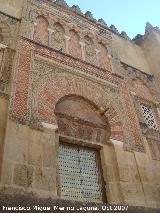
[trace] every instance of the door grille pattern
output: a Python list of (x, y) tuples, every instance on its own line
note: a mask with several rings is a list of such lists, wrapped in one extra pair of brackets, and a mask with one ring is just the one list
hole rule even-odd
[(102, 182), (103, 184), (100, 168), (98, 157), (98, 152), (95, 150), (90, 149), (86, 148), (82, 148), (78, 146), (75, 146), (60, 144), (59, 149), (59, 188), (61, 197), (73, 200), (81, 201), (86, 202), (101, 202), (103, 201), (102, 190)]

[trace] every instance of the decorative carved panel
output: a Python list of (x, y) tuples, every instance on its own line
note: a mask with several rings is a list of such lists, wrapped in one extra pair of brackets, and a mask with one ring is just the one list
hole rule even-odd
[(71, 97), (66, 97), (62, 100), (58, 102), (56, 106), (55, 113), (57, 118), (58, 126), (58, 130), (60, 134), (76, 138), (93, 142), (101, 143), (105, 143), (109, 140), (110, 134), (110, 126), (107, 119), (103, 116), (100, 116), (96, 111), (92, 104), (85, 100), (80, 97), (74, 96), (69, 96)]
[[(75, 59), (59, 53), (56, 51), (50, 50), (44, 47), (39, 48), (39, 46), (34, 43), (25, 40), (21, 40), (20, 46), (19, 61), (17, 68), (16, 84), (15, 85), (12, 96), (11, 107), (12, 116), (16, 116), (27, 123), (31, 118), (31, 113), (42, 122), (57, 124), (55, 113), (55, 107), (57, 102), (63, 97), (74, 94), (89, 100), (105, 113), (111, 125), (111, 138), (117, 140), (124, 141), (125, 149), (130, 150), (144, 151), (144, 148), (136, 116), (134, 111), (132, 102), (130, 100), (129, 95), (124, 82), (109, 72), (103, 72), (99, 69), (81, 61), (77, 63)], [(107, 111), (108, 107), (114, 109), (113, 112)], [(33, 59), (34, 54), (34, 50), (36, 54)]]
[(140, 105), (144, 116), (145, 120), (146, 123), (149, 128), (157, 129), (157, 126), (154, 116), (152, 109), (153, 108), (149, 105), (148, 105), (141, 103)]
[(92, 39), (87, 36), (85, 36), (85, 60), (90, 63), (95, 64), (96, 64), (96, 52), (94, 43)]
[(75, 120), (72, 118), (60, 117), (59, 115), (58, 121), (59, 133), (65, 135), (76, 138), (93, 142), (102, 143), (106, 143), (107, 141), (106, 131), (105, 127), (94, 126), (94, 125), (90, 123), (86, 123), (83, 121), (79, 119), (79, 121)]
[(51, 47), (52, 47), (56, 49), (64, 52), (65, 50), (65, 36), (64, 38), (65, 33), (64, 28), (60, 25), (62, 24), (56, 23), (55, 23), (53, 31), (51, 37)]

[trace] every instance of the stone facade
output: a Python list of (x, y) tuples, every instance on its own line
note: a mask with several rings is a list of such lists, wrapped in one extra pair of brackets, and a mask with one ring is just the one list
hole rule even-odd
[[(78, 6), (69, 7), (65, 1), (37, 0), (27, 0), (18, 5), (15, 0), (3, 2), (0, 13), (0, 191), (8, 196), (15, 194), (19, 197), (29, 196), (38, 199), (50, 198), (57, 202), (62, 199), (68, 199), (60, 194), (61, 186), (58, 171), (59, 163), (59, 149), (61, 142), (73, 146), (84, 147), (96, 150), (99, 154), (101, 168), (100, 173), (103, 181), (104, 197), (103, 202), (111, 204), (137, 206), (160, 209), (160, 122), (159, 63), (158, 52), (160, 48), (160, 33), (159, 28), (148, 25), (144, 36), (139, 36), (131, 41), (125, 32), (119, 33), (114, 26), (108, 27), (102, 19), (96, 21), (91, 13), (82, 14)], [(73, 195), (76, 189), (73, 187)]]

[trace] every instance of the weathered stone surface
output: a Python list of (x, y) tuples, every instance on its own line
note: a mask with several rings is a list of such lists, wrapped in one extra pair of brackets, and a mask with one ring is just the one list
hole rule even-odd
[(18, 186), (27, 187), (27, 188), (32, 186), (33, 178), (33, 167), (21, 164), (16, 164), (14, 170), (14, 181), (13, 179), (14, 184), (16, 184)]
[(12, 174), (13, 168), (13, 163), (9, 161), (3, 161), (3, 165), (2, 172), (3, 170), (2, 175), (2, 183), (10, 185), (12, 182), (13, 172)]
[(36, 167), (35, 172), (35, 178), (34, 187), (36, 187), (38, 189), (46, 191), (56, 191), (56, 171), (55, 167), (54, 169), (43, 168), (43, 169)]
[(46, 167), (51, 168), (55, 168), (56, 166), (57, 155), (56, 157), (57, 150), (56, 147), (53, 145), (51, 146), (46, 143), (43, 143), (43, 166)]
[(15, 0), (13, 1), (7, 0), (5, 2), (1, 1), (0, 4), (1, 11), (6, 13), (12, 16), (17, 18), (21, 18), (22, 13), (22, 9), (24, 1), (22, 0), (23, 1)]

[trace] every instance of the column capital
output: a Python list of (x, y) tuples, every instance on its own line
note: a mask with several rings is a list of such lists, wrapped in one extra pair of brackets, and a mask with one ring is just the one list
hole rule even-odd
[(84, 47), (85, 45), (85, 43), (84, 42), (80, 42), (80, 45)]
[(55, 32), (54, 31), (53, 29), (49, 28), (48, 27), (48, 31), (51, 33)]
[(64, 35), (65, 38), (68, 42), (70, 40), (70, 36)]
[(7, 48), (7, 45), (5, 45), (0, 43), (0, 49), (4, 49)]

